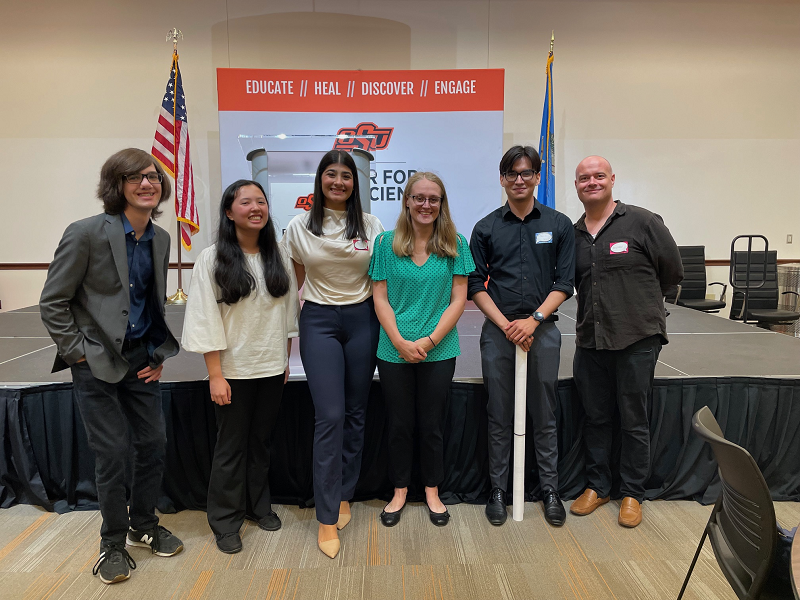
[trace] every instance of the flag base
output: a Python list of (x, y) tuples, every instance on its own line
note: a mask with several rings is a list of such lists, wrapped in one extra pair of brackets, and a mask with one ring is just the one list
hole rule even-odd
[(168, 297), (166, 301), (166, 305), (186, 305), (188, 297), (180, 287), (173, 295)]

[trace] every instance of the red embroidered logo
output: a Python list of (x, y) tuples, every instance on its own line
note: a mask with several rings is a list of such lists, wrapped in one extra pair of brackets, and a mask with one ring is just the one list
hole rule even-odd
[(309, 212), (313, 204), (313, 193), (306, 196), (302, 196), (298, 197), (295, 206), (296, 209), (302, 209)]
[[(379, 128), (375, 123), (369, 122), (359, 123), (355, 128), (341, 128), (336, 135), (348, 137), (342, 137), (336, 140), (332, 149), (351, 150), (358, 148), (367, 151), (383, 150), (388, 147), (394, 128)], [(358, 136), (376, 136), (369, 139), (357, 139)]]

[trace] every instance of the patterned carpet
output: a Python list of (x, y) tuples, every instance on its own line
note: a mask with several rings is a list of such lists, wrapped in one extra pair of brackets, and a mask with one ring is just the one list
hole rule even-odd
[[(445, 528), (435, 528), (429, 521), (424, 505), (407, 506), (400, 525), (388, 530), (377, 520), (384, 503), (374, 501), (353, 505), (353, 521), (339, 534), (343, 546), (337, 559), (329, 560), (316, 547), (317, 524), (313, 510), (286, 506), (275, 507), (284, 524), (280, 532), (268, 533), (247, 522), (243, 530), (244, 551), (231, 557), (218, 552), (203, 512), (187, 511), (162, 517), (162, 524), (184, 540), (186, 550), (172, 558), (159, 558), (138, 547), (129, 550), (139, 566), (128, 581), (106, 587), (91, 572), (98, 554), (100, 515), (95, 511), (56, 515), (32, 506), (19, 506), (0, 511), (0, 597), (4, 600), (79, 600), (100, 599), (194, 600), (417, 599), (422, 600), (549, 599), (635, 600), (676, 598), (711, 508), (692, 502), (645, 502), (643, 524), (632, 531), (616, 525), (618, 503), (611, 502), (587, 517), (569, 516), (564, 528), (554, 529), (545, 523), (540, 504), (527, 504), (524, 521), (493, 528), (484, 518), (482, 506), (462, 505), (450, 507), (452, 522)], [(697, 600), (736, 599), (721, 574), (707, 542), (684, 598)], [(776, 503), (778, 520), (791, 528), (800, 521), (800, 503)]]

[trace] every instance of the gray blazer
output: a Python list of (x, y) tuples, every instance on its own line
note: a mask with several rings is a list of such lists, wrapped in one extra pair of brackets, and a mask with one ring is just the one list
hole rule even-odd
[[(52, 372), (64, 370), (84, 355), (94, 377), (115, 384), (124, 377), (129, 367), (121, 352), (126, 332), (130, 305), (126, 242), (121, 216), (104, 213), (75, 222), (68, 226), (55, 252), (40, 299), (41, 318), (58, 349)], [(148, 352), (152, 368), (179, 352), (179, 344), (167, 326), (164, 316), (166, 282), (169, 260), (169, 233), (154, 225), (155, 234), (152, 240), (153, 274), (153, 296), (147, 304), (152, 320), (149, 336)]]

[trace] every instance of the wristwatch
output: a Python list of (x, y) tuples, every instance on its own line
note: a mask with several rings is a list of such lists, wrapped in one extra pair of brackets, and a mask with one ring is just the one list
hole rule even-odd
[(544, 315), (540, 312), (537, 311), (532, 314), (532, 316), (536, 322), (537, 321), (540, 323), (544, 321), (545, 319)]

